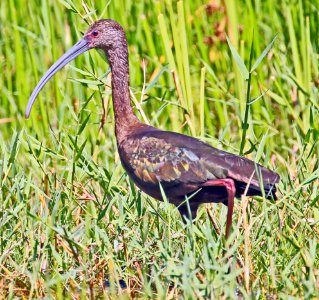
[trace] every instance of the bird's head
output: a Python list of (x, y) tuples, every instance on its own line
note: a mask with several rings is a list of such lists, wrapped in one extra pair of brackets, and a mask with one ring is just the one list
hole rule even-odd
[(123, 41), (124, 31), (120, 24), (119, 24), (113, 20), (109, 19), (103, 19), (98, 21), (97, 21), (90, 26), (85, 35), (83, 39), (87, 41), (89, 48), (100, 48), (106, 50), (114, 48), (112, 47), (117, 47), (119, 43)]
[(81, 54), (93, 48), (99, 48), (104, 50), (107, 52), (117, 47), (123, 46), (123, 41), (125, 41), (125, 34), (122, 27), (118, 23), (113, 20), (109, 19), (103, 19), (98, 21), (97, 21), (91, 25), (85, 34), (83, 38), (79, 41), (72, 47), (53, 64), (40, 80), (30, 96), (25, 113), (25, 117), (28, 118), (30, 114), (33, 104), (37, 96), (41, 90), (51, 77), (67, 64)]

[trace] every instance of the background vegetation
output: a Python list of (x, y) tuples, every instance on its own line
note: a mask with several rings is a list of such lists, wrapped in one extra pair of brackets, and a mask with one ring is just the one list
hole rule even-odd
[[(319, 216), (318, 169), (319, 104), (318, 99), (319, 75), (319, 1), (232, 0), (138, 1), (122, 0), (100, 1), (44, 0), (40, 1), (5, 0), (0, 3), (0, 150), (0, 297), (59, 298), (111, 297), (188, 298), (252, 298), (271, 299), (292, 297), (301, 298), (319, 298), (318, 227)], [(195, 224), (183, 225), (176, 209), (167, 203), (160, 203), (139, 192), (124, 172), (117, 153), (113, 125), (109, 67), (94, 50), (83, 55), (59, 73), (42, 91), (28, 121), (24, 119), (24, 110), (30, 94), (40, 77), (60, 55), (80, 38), (92, 21), (101, 18), (113, 18), (123, 25), (127, 33), (130, 56), (132, 98), (138, 114), (142, 120), (160, 128), (193, 135), (216, 147), (238, 154), (243, 140), (245, 155), (280, 173), (281, 177), (277, 202), (247, 198), (236, 201), (233, 236), (227, 244), (223, 238), (226, 208), (219, 205), (203, 205)], [(226, 42), (226, 33), (248, 67), (251, 52), (253, 64), (277, 33), (277, 38), (271, 50), (251, 74), (251, 86), (247, 94), (247, 85)], [(246, 123), (242, 121), (248, 106), (250, 110)], [(103, 280), (108, 280), (109, 288), (103, 289)], [(247, 136), (243, 137), (243, 128), (247, 128)]]

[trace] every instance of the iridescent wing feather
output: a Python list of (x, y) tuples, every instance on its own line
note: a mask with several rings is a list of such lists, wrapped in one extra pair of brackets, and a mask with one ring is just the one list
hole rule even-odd
[(129, 161), (130, 166), (132, 167), (136, 176), (143, 181), (152, 183), (165, 182), (178, 182), (196, 183), (205, 182), (207, 179), (208, 173), (202, 163), (201, 159), (193, 152), (183, 147), (178, 147), (162, 139), (150, 136), (144, 136), (139, 139), (134, 138), (128, 139), (125, 143), (125, 152)]
[(279, 176), (275, 173), (248, 159), (226, 152), (216, 149), (197, 139), (172, 132), (162, 131), (155, 129), (137, 134), (126, 140), (123, 146), (128, 160), (137, 177), (144, 181), (152, 183), (164, 182), (199, 183), (203, 183), (208, 180), (213, 179), (232, 178), (239, 182), (248, 183), (258, 186), (261, 178), (265, 185), (272, 185), (279, 181)]

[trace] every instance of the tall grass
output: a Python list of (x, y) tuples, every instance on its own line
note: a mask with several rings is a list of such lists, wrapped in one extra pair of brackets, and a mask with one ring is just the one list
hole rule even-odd
[[(0, 112), (0, 297), (59, 298), (111, 297), (176, 298), (319, 298), (318, 227), (319, 216), (318, 199), (319, 78), (318, 61), (319, 4), (314, 1), (225, 1), (223, 5), (216, 1), (95, 1), (19, 1), (7, 0), (0, 3), (0, 95), (1, 99)], [(281, 174), (278, 202), (247, 198), (236, 200), (233, 235), (227, 244), (223, 237), (227, 209), (219, 205), (206, 205), (201, 208), (198, 218), (193, 224), (183, 225), (176, 209), (166, 202), (160, 203), (140, 192), (128, 178), (120, 164), (113, 127), (109, 66), (95, 51), (84, 54), (63, 70), (43, 89), (28, 121), (23, 116), (28, 97), (40, 77), (59, 56), (80, 38), (90, 23), (100, 18), (113, 18), (122, 24), (126, 31), (129, 45), (132, 95), (139, 117), (162, 129), (173, 130), (198, 137), (216, 147), (238, 154), (243, 140), (242, 153)], [(257, 61), (277, 33), (276, 42), (251, 75), (249, 88), (226, 41), (226, 34), (245, 65)], [(249, 114), (245, 117), (247, 99), (259, 99), (249, 105)], [(125, 281), (127, 289), (120, 288), (120, 278)], [(103, 290), (103, 283), (107, 278), (110, 287)], [(249, 125), (244, 133), (243, 120)]]

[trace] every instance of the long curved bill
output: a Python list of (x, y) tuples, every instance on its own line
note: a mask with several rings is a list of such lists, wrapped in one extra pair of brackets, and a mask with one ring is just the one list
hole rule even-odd
[(33, 91), (29, 99), (26, 110), (25, 111), (25, 117), (28, 118), (30, 114), (33, 105), (38, 94), (51, 77), (67, 64), (81, 54), (85, 52), (90, 49), (88, 41), (84, 38), (78, 42), (63, 55), (53, 64), (41, 79)]

